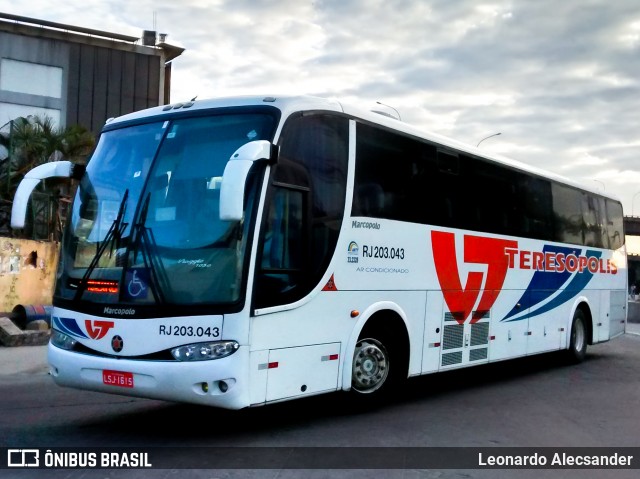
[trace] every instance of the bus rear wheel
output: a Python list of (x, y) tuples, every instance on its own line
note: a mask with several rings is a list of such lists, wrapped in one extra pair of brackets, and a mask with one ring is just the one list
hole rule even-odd
[(569, 360), (574, 363), (578, 363), (583, 361), (586, 355), (587, 345), (587, 334), (586, 317), (584, 313), (581, 309), (577, 309), (574, 314), (571, 330), (570, 342), (568, 352), (567, 350)]

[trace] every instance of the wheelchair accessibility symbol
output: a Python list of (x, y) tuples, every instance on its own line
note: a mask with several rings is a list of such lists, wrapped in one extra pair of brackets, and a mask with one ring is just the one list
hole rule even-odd
[(126, 295), (128, 298), (133, 300), (138, 299), (146, 299), (148, 294), (149, 275), (147, 269), (134, 269), (127, 271), (125, 282), (126, 282)]
[(134, 269), (132, 278), (128, 284), (128, 292), (131, 297), (137, 297), (141, 295), (145, 290), (146, 292), (146, 287), (143, 282), (139, 279), (137, 275), (138, 271)]

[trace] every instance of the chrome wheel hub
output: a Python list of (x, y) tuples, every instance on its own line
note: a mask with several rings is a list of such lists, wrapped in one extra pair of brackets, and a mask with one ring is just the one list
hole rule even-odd
[(389, 372), (389, 359), (388, 354), (384, 346), (378, 341), (374, 339), (362, 339), (356, 346), (354, 357), (352, 372), (352, 384), (354, 389), (362, 393), (371, 393), (378, 389), (384, 384)]

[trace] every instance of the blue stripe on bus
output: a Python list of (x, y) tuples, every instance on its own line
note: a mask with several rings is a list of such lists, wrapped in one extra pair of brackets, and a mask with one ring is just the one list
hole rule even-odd
[[(576, 273), (567, 286), (552, 300), (538, 309), (530, 312), (516, 319), (509, 320), (516, 321), (527, 319), (547, 312), (567, 302), (579, 294), (586, 286), (595, 275), (586, 269), (582, 272)], [(535, 295), (532, 290), (528, 297), (536, 296), (536, 301), (533, 305), (540, 303), (544, 299), (549, 297), (557, 291), (544, 292), (539, 290)], [(585, 256), (600, 258), (603, 253), (596, 251), (587, 251)], [(527, 293), (530, 292), (531, 284), (523, 296), (527, 296)], [(501, 320), (504, 321), (508, 316)]]
[(88, 339), (88, 337), (79, 327), (75, 319), (71, 318), (65, 318), (53, 317), (53, 321), (54, 325), (62, 332), (69, 335), (82, 338)]
[[(520, 299), (515, 303), (520, 306), (514, 305), (513, 309), (501, 321), (505, 321), (509, 318), (544, 301), (554, 294), (569, 278), (573, 274), (565, 270), (564, 272), (542, 271), (536, 271), (533, 276), (532, 280)], [(560, 246), (544, 245), (542, 253), (552, 253), (556, 254), (561, 253), (565, 255), (571, 254), (575, 252), (575, 248), (569, 248)], [(536, 296), (529, 293), (536, 290)]]

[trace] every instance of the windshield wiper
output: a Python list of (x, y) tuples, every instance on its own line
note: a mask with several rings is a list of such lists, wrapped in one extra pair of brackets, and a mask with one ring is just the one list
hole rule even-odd
[[(144, 265), (149, 271), (151, 275), (150, 287), (153, 295), (158, 303), (165, 303), (164, 293), (170, 284), (163, 265), (162, 260), (158, 259), (157, 250), (157, 245), (151, 229), (145, 226), (150, 199), (150, 193), (148, 193), (143, 204), (139, 217), (132, 229), (132, 233), (133, 239), (130, 245), (134, 263), (139, 253), (141, 254)], [(127, 253), (127, 259), (130, 254)]]
[(99, 245), (96, 253), (79, 283), (74, 297), (74, 301), (80, 300), (88, 285), (88, 281), (99, 262), (100, 259), (110, 244), (110, 255), (112, 255), (114, 250), (119, 248), (122, 235), (128, 224), (123, 222), (129, 191), (127, 188), (124, 193), (123, 198), (120, 204), (117, 216), (112, 223), (103, 240)]

